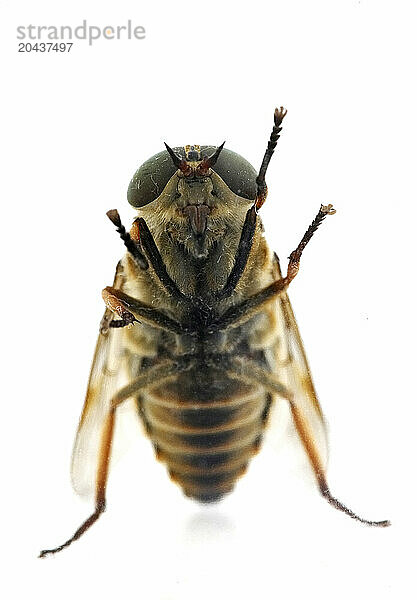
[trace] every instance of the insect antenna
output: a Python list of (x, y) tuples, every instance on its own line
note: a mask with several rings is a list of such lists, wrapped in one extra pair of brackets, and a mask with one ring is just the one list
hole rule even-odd
[(140, 250), (137, 243), (132, 239), (130, 235), (126, 230), (121, 221), (120, 216), (117, 210), (113, 209), (114, 210), (109, 210), (106, 214), (112, 223), (116, 226), (117, 230), (127, 249), (132, 256), (139, 265), (141, 269), (147, 269), (149, 265), (147, 260), (143, 253)]
[(207, 174), (208, 170), (215, 165), (220, 154), (224, 146), (225, 141), (208, 157), (204, 157), (197, 169), (197, 173), (201, 175)]
[(267, 193), (267, 186), (265, 180), (265, 176), (268, 166), (277, 144), (282, 129), (281, 124), (287, 112), (285, 108), (281, 107), (275, 109), (274, 116), (274, 125), (270, 137), (256, 181), (257, 185), (257, 191), (256, 208), (258, 209), (262, 206), (266, 199)]
[(225, 140), (216, 150), (215, 152), (205, 159), (210, 167), (214, 166), (224, 146), (225, 142)]
[(191, 174), (192, 170), (191, 168), (184, 159), (177, 155), (171, 147), (165, 142), (164, 142), (166, 149), (168, 152), (175, 166), (186, 176)]

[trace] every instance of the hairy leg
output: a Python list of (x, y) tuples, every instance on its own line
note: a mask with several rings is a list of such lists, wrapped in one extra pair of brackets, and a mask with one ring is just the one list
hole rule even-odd
[(237, 327), (249, 320), (253, 316), (262, 310), (264, 306), (273, 300), (283, 292), (285, 292), (292, 281), (298, 274), (302, 252), (319, 226), (327, 215), (331, 215), (336, 213), (331, 204), (326, 206), (322, 205), (319, 211), (297, 247), (290, 255), (286, 276), (274, 282), (256, 294), (250, 297), (238, 305), (231, 308), (219, 319), (210, 325), (208, 329), (209, 333), (220, 331), (233, 327)]
[(113, 287), (108, 286), (103, 290), (102, 295), (107, 308), (113, 313), (118, 315), (120, 319), (111, 321), (107, 323), (107, 327), (121, 327), (130, 325), (135, 322), (144, 322), (158, 328), (178, 334), (185, 334), (189, 331), (180, 323), (170, 318), (163, 313), (149, 306)]
[(302, 405), (292, 393), (282, 385), (277, 377), (260, 366), (256, 362), (246, 358), (231, 358), (223, 361), (223, 366), (217, 363), (215, 367), (225, 371), (229, 376), (244, 380), (250, 383), (258, 383), (267, 391), (280, 396), (288, 401), (295, 427), (311, 465), (321, 494), (332, 506), (345, 513), (352, 518), (370, 526), (385, 527), (390, 525), (389, 520), (377, 521), (364, 519), (355, 513), (332, 495), (327, 484), (325, 469), (316, 446), (313, 430), (307, 414), (303, 409)]
[(157, 382), (159, 383), (189, 368), (190, 362), (184, 361), (179, 363), (167, 362), (150, 368), (130, 383), (124, 387), (114, 396), (108, 413), (103, 424), (101, 439), (100, 453), (97, 468), (96, 488), (95, 499), (95, 510), (82, 524), (70, 538), (62, 544), (52, 549), (45, 550), (41, 551), (39, 557), (42, 558), (50, 554), (58, 553), (80, 538), (98, 519), (105, 510), (106, 506), (106, 490), (114, 429), (117, 408), (120, 404), (133, 395), (147, 388), (148, 386)]

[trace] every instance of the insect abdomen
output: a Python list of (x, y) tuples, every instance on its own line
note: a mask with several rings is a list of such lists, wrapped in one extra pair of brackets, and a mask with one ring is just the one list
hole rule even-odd
[(186, 373), (175, 381), (154, 388), (142, 398), (141, 413), (158, 457), (166, 463), (172, 479), (181, 486), (185, 494), (200, 502), (215, 502), (231, 491), (238, 477), (243, 475), (251, 458), (258, 451), (270, 402), (269, 396), (256, 387), (247, 385), (232, 379), (220, 378), (217, 372), (213, 378), (205, 368), (203, 373)]

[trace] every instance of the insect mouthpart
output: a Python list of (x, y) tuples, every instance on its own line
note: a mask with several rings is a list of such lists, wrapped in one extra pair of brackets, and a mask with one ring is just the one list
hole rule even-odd
[(201, 204), (197, 205), (187, 205), (183, 210), (184, 214), (188, 217), (193, 233), (197, 236), (201, 236), (205, 233), (207, 225), (207, 218), (211, 211), (210, 207), (205, 204)]

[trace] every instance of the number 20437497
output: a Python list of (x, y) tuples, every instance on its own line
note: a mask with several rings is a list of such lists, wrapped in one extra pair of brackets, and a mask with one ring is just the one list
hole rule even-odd
[(65, 52), (69, 52), (74, 44), (71, 42), (66, 43), (64, 42), (56, 43), (48, 42), (38, 42), (34, 43), (26, 42), (27, 43), (22, 42), (18, 44), (18, 52), (41, 52), (39, 53), (59, 52), (63, 53)]

